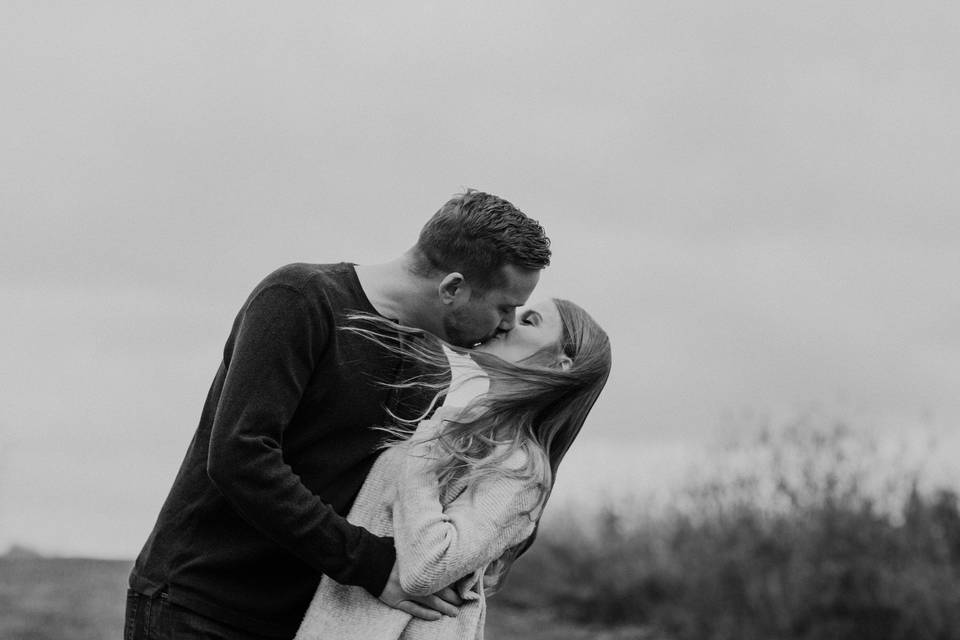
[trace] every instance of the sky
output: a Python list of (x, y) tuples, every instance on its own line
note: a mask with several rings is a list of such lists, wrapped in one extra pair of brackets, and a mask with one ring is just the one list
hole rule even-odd
[(718, 442), (754, 427), (813, 413), (824, 421), (845, 420), (896, 446), (926, 450), (943, 465), (960, 453), (960, 190), (960, 9), (955, 3), (682, 1), (600, 2), (229, 2), (4, 2), (0, 7), (0, 210), (4, 231), (0, 238), (0, 550), (14, 542), (52, 553), (130, 558), (145, 540), (192, 434), (233, 318), (250, 289), (271, 270), (290, 261), (381, 263), (411, 247), (422, 224), (451, 195), (469, 186), (503, 196), (545, 226), (555, 252), (534, 298), (567, 297), (589, 310), (611, 335), (615, 366), (609, 383), (561, 472), (556, 495), (594, 500), (615, 493), (641, 493), (676, 480)]

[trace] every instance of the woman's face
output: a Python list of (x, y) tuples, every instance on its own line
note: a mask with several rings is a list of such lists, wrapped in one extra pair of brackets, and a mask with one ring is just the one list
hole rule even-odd
[(517, 319), (515, 327), (507, 333), (501, 334), (479, 346), (476, 350), (494, 355), (508, 362), (516, 363), (531, 356), (545, 347), (557, 345), (562, 337), (562, 325), (558, 309), (552, 300), (546, 300), (517, 310)]

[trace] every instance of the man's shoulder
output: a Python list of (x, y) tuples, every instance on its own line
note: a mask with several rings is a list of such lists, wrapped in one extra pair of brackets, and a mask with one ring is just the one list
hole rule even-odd
[(350, 263), (343, 262), (339, 263), (320, 264), (308, 263), (291, 263), (278, 268), (266, 276), (257, 287), (283, 286), (304, 292), (315, 290), (318, 285), (323, 286), (324, 281), (335, 282), (354, 279), (355, 275), (354, 266)]
[(267, 289), (284, 288), (298, 292), (306, 299), (316, 301), (330, 298), (331, 294), (335, 298), (353, 298), (359, 294), (359, 286), (353, 263), (342, 263), (319, 264), (307, 263), (291, 263), (278, 268), (266, 276), (254, 289), (253, 296)]
[(310, 308), (319, 313), (327, 314), (332, 313), (336, 314), (345, 309), (370, 313), (372, 310), (359, 282), (353, 263), (343, 262), (323, 264), (303, 263), (291, 263), (278, 268), (266, 276), (254, 289), (249, 298), (250, 302), (267, 292), (285, 290), (298, 297)]

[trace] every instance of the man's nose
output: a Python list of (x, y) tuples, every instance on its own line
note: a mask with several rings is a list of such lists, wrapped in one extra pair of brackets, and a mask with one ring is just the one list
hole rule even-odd
[(516, 323), (516, 309), (512, 309), (501, 317), (501, 321), (498, 328), (501, 331), (507, 332), (512, 330)]

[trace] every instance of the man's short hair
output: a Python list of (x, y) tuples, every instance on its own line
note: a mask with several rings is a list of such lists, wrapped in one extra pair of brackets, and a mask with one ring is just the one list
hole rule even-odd
[(485, 290), (503, 285), (501, 269), (508, 264), (531, 270), (539, 270), (549, 265), (551, 255), (550, 242), (540, 224), (526, 215), (509, 202), (497, 196), (471, 189), (448, 200), (426, 224), (421, 231), (416, 247), (418, 255), (418, 271), (424, 274), (440, 271), (447, 272), (459, 271), (475, 287)]

